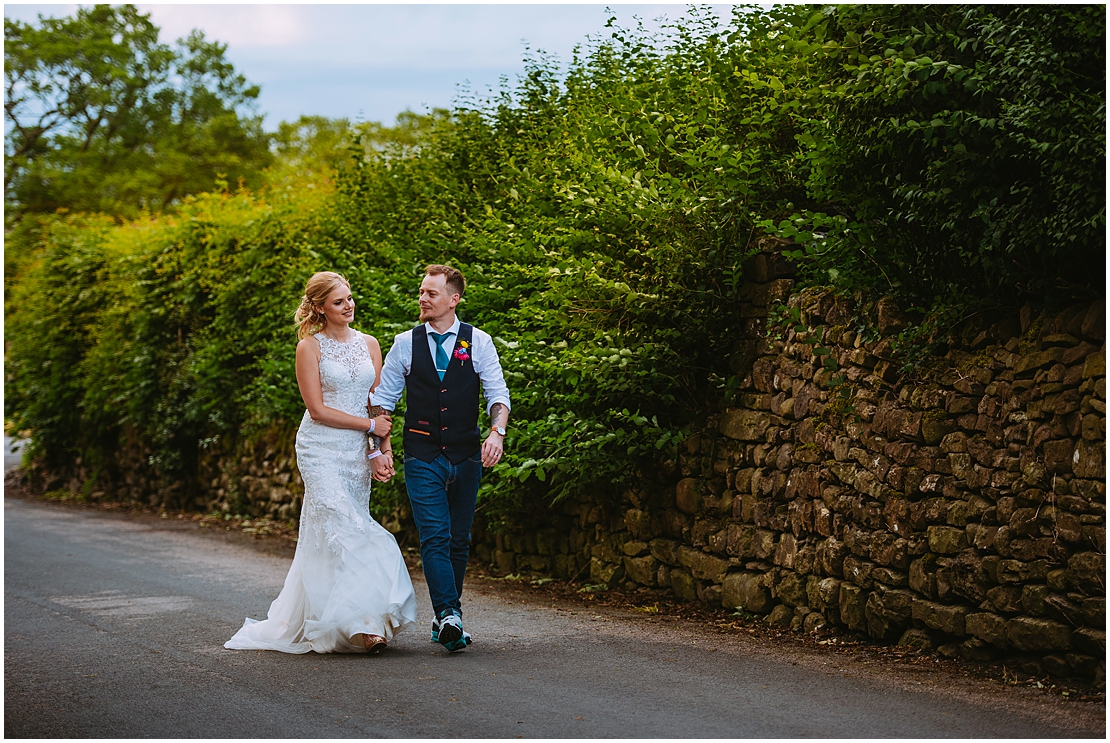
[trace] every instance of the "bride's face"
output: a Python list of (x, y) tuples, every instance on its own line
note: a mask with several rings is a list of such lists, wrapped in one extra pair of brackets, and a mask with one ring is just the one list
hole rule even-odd
[(328, 326), (334, 327), (348, 325), (353, 321), (355, 304), (349, 287), (341, 283), (328, 296), (320, 310), (324, 314)]

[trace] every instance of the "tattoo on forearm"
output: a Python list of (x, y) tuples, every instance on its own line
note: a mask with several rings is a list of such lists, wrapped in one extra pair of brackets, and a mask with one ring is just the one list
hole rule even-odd
[(491, 425), (496, 426), (506, 427), (508, 422), (508, 409), (503, 403), (495, 403), (491, 408), (490, 413), (491, 421)]
[[(391, 414), (391, 412), (378, 405), (373, 405), (368, 408), (370, 418), (375, 418), (384, 414)], [(369, 438), (371, 451), (377, 450), (381, 450), (386, 454), (388, 450), (381, 449), (382, 437), (371, 434)]]

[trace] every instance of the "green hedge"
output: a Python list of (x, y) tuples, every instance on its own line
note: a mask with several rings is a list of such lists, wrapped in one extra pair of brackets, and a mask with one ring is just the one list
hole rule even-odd
[[(360, 328), (384, 341), (416, 322), (415, 296), (424, 264), (447, 261), (465, 272), (471, 284), (459, 314), (495, 335), (513, 396), (512, 432), (505, 462), (482, 486), (488, 514), (509, 514), (526, 494), (553, 498), (588, 490), (603, 499), (651, 474), (728, 385), (732, 330), (740, 325), (741, 266), (760, 228), (774, 228), (801, 241), (797, 259), (812, 280), (854, 290), (892, 290), (877, 277), (888, 276), (905, 301), (930, 310), (936, 297), (1012, 301), (1022, 293), (1052, 289), (1043, 268), (1099, 253), (1102, 138), (1094, 132), (1086, 77), (1052, 100), (1061, 113), (1072, 100), (1084, 119), (1074, 157), (1030, 138), (1040, 119), (1000, 116), (999, 153), (1026, 169), (987, 168), (992, 146), (969, 116), (997, 99), (1037, 93), (1011, 73), (995, 84), (991, 65), (1019, 70), (1022, 60), (1005, 50), (1058, 42), (1071, 52), (1037, 57), (1038, 71), (1089, 53), (1099, 9), (1054, 10), (1060, 17), (1002, 8), (742, 8), (726, 27), (694, 9), (661, 40), (619, 28), (586, 44), (564, 74), (547, 57), (532, 58), (519, 85), (490, 100), (464, 101), (411, 141), (371, 149), (356, 141), (336, 180), (283, 184), (260, 193), (210, 194), (189, 201), (178, 216), (116, 227), (96, 217), (54, 216), (39, 233), (35, 262), (22, 267), (7, 296), (7, 419), (35, 433), (35, 450), (55, 468), (80, 455), (110, 476), (117, 448), (141, 441), (166, 479), (193, 483), (200, 450), (295, 426), (303, 410), (293, 377), (295, 337), (290, 318), (305, 279), (317, 269), (340, 270), (353, 282)], [(1051, 200), (1050, 211), (967, 206), (985, 188), (1001, 192), (1037, 165), (1013, 154), (1022, 147), (1059, 165), (1052, 177), (1020, 181), (1022, 198)], [(962, 64), (995, 88), (954, 94), (961, 82), (945, 55), (958, 53)], [(1101, 292), (1101, 283), (1059, 270), (1067, 291)], [(919, 195), (908, 181), (932, 183), (938, 194)], [(1082, 184), (1090, 199), (1069, 198), (1067, 184)], [(1028, 266), (1006, 256), (1036, 256)]]

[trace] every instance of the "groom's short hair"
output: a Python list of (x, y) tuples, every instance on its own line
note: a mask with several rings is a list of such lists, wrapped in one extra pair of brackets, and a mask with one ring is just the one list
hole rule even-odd
[(439, 275), (443, 275), (447, 286), (451, 288), (453, 292), (458, 294), (460, 298), (464, 295), (466, 286), (466, 281), (462, 273), (458, 270), (450, 266), (438, 264), (427, 265), (425, 271), (426, 275), (432, 276)]

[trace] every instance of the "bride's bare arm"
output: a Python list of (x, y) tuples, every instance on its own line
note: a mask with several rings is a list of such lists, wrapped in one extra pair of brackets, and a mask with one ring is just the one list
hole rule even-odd
[[(368, 419), (354, 416), (324, 405), (320, 379), (319, 367), (320, 357), (319, 343), (315, 338), (309, 337), (299, 341), (296, 352), (296, 374), (300, 393), (311, 418), (316, 422), (335, 428), (366, 431), (371, 425)], [(380, 416), (375, 419), (375, 433), (388, 433), (392, 424), (388, 416)]]

